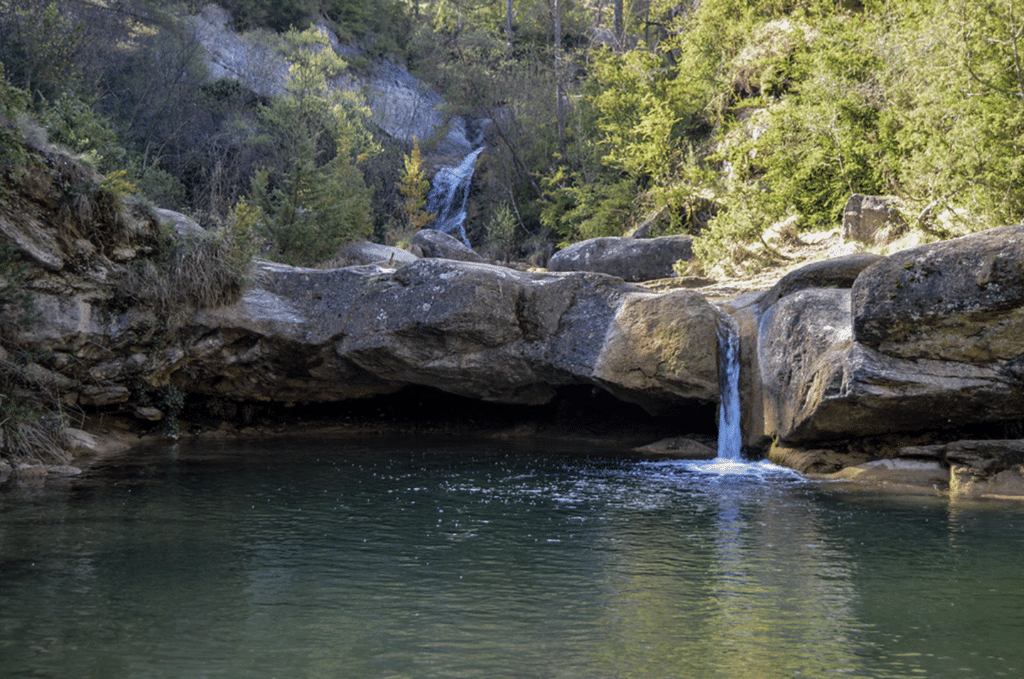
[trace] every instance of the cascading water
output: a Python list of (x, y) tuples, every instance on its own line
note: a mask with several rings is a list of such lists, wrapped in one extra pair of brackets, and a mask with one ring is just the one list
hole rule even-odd
[[(795, 471), (777, 466), (766, 460), (747, 462), (742, 459), (743, 439), (742, 435), (739, 379), (740, 373), (740, 340), (738, 331), (730, 316), (720, 309), (717, 331), (719, 361), (718, 365), (720, 398), (717, 457), (711, 460), (697, 461), (684, 461), (677, 464), (687, 471), (707, 475), (714, 478), (750, 478), (763, 479), (775, 477), (800, 477)], [(672, 463), (650, 463), (655, 465)]]
[(739, 335), (729, 315), (722, 313), (717, 329), (719, 352), (719, 374), (720, 396), (718, 444), (718, 460), (740, 461), (742, 445), (740, 394), (739, 389)]
[(466, 205), (477, 158), (483, 150), (482, 145), (469, 153), (457, 167), (442, 167), (434, 176), (431, 189), (427, 197), (427, 209), (429, 213), (436, 214), (436, 218), (427, 228), (434, 229), (458, 238), (468, 247), (472, 247), (467, 237), (463, 223), (466, 217)]

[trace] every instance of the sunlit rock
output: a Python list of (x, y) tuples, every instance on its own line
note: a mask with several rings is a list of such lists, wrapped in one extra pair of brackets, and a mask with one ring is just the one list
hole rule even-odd
[(586, 271), (603, 273), (619, 277), (627, 281), (636, 282), (676, 276), (673, 267), (680, 260), (687, 261), (692, 258), (692, 237), (683, 235), (676, 235), (656, 238), (627, 238), (605, 237), (578, 242), (554, 254), (548, 262), (548, 269), (552, 271)]
[(886, 229), (893, 230), (901, 229), (906, 227), (906, 221), (894, 204), (893, 200), (882, 197), (853, 194), (844, 209), (842, 227), (842, 235), (844, 239), (868, 242), (873, 241), (878, 233)]
[(949, 486), (950, 473), (949, 468), (938, 461), (897, 458), (874, 460), (850, 466), (828, 476), (835, 480), (849, 480), (871, 484), (921, 487), (932, 490), (944, 490)]
[(868, 267), (884, 258), (882, 256), (869, 253), (856, 253), (815, 262), (798, 268), (782, 277), (773, 287), (758, 300), (762, 310), (766, 309), (786, 296), (807, 288), (851, 288), (861, 273)]
[(801, 291), (778, 302), (762, 319), (758, 352), (764, 393), (765, 431), (790, 444), (945, 428), (963, 424), (1003, 420), (1018, 417), (1024, 405), (1020, 381), (997, 364), (983, 365), (953, 361), (909, 360), (881, 353), (852, 339), (849, 290), (814, 289)]
[(263, 264), (260, 287), (249, 290), (237, 304), (200, 313), (179, 376), (191, 391), (248, 399), (306, 402), (339, 400), (392, 392), (404, 385), (429, 386), (451, 393), (494, 402), (529, 404), (547, 403), (560, 385), (592, 384), (656, 413), (693, 400), (714, 401), (717, 397), (714, 321), (716, 310), (699, 296), (684, 290), (661, 296), (634, 288), (613, 277), (589, 274), (526, 273), (492, 265), (441, 259), (423, 259), (396, 271), (369, 266), (335, 270), (313, 270)]
[(900, 454), (922, 458), (932, 457), (949, 470), (949, 491), (952, 498), (959, 499), (982, 498), (986, 497), (1024, 499), (1024, 440), (1014, 439), (995, 440), (962, 440), (940, 445), (905, 447)]
[(908, 359), (938, 359), (976, 364), (1020, 360), (1024, 350), (1024, 226), (1007, 226), (952, 240), (921, 246), (894, 254), (866, 269), (854, 284), (852, 310), (855, 339), (883, 353)]
[(662, 294), (630, 294), (624, 298), (606, 334), (593, 374), (596, 379), (602, 381), (611, 392), (626, 400), (635, 402), (654, 413), (678, 399), (715, 401), (718, 395), (718, 355), (716, 333), (717, 311), (699, 294), (684, 289)]
[[(765, 433), (790, 444), (948, 428), (969, 424), (1019, 419), (1024, 404), (1024, 227), (1007, 227), (901, 252), (866, 266), (850, 289), (810, 288), (779, 297), (760, 318), (758, 352), (765, 418)], [(846, 261), (856, 269), (864, 263), (860, 257)]]

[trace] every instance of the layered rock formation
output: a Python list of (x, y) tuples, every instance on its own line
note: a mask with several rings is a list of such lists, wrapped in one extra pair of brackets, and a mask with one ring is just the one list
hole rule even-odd
[[(283, 403), (325, 403), (391, 393), (407, 385), (425, 386), (476, 399), (509, 404), (543, 404), (563, 385), (592, 385), (657, 414), (717, 399), (716, 309), (696, 293), (683, 290), (658, 294), (628, 284), (615, 277), (590, 273), (527, 273), (481, 262), (419, 257), (377, 246), (350, 247), (339, 259), (375, 262), (334, 269), (304, 269), (264, 262), (256, 263), (250, 286), (230, 305), (202, 309), (172, 330), (156, 309), (127, 303), (117, 283), (129, 268), (130, 258), (151, 251), (160, 225), (142, 218), (135, 229), (143, 235), (125, 240), (118, 251), (127, 259), (114, 261), (100, 254), (88, 238), (56, 239), (40, 221), (0, 219), (0, 228), (38, 268), (29, 281), (38, 314), (15, 336), (18, 345), (45, 357), (37, 368), (66, 385), (68, 402), (87, 407), (111, 407), (136, 411), (138, 391), (175, 386), (187, 393), (214, 395), (237, 401), (271, 401)], [(179, 215), (164, 213), (162, 217), (188, 231), (198, 228)], [(93, 256), (82, 262), (72, 262), (73, 252), (89, 250)]]
[[(748, 440), (771, 436), (782, 445), (809, 448), (868, 437), (889, 436), (890, 454), (909, 459), (919, 457), (920, 451), (904, 451), (897, 442), (928, 432), (939, 438), (955, 439), (957, 430), (973, 425), (991, 425), (993, 434), (1019, 423), (1024, 413), (1024, 325), (1024, 226), (1012, 226), (906, 250), (868, 265), (849, 288), (809, 288), (790, 293), (765, 306), (758, 320), (756, 364), (761, 397), (750, 405), (752, 411), (762, 410), (763, 429), (748, 428)], [(973, 495), (983, 494), (982, 481), (995, 473), (1021, 474), (1020, 464), (1008, 458), (999, 466), (959, 465), (973, 469), (969, 485)], [(956, 466), (943, 459), (947, 474)]]

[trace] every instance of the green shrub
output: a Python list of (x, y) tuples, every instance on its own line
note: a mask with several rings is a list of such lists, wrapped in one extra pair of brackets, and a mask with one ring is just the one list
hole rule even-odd
[(559, 172), (545, 181), (549, 191), (550, 200), (544, 205), (541, 217), (542, 224), (561, 237), (561, 247), (580, 240), (611, 236), (622, 236), (630, 226), (634, 203), (637, 193), (635, 180), (627, 176), (616, 180), (604, 177), (596, 181), (587, 181), (577, 173), (571, 174)]
[(256, 228), (260, 215), (257, 209), (241, 201), (236, 207), (231, 217), (223, 227), (206, 231), (175, 233), (165, 230), (162, 237), (162, 245), (152, 257), (137, 260), (117, 284), (122, 298), (144, 307), (152, 308), (165, 325), (165, 331), (174, 332), (186, 323), (197, 310), (231, 303), (238, 298), (247, 279), (257, 246)]
[(122, 168), (127, 154), (110, 122), (79, 98), (66, 94), (44, 108), (40, 116), (40, 121), (47, 131), (50, 142), (62, 146), (101, 172), (112, 172)]
[(493, 211), (487, 223), (485, 240), (483, 247), (494, 259), (508, 261), (515, 255), (520, 240), (519, 235), (519, 226), (517, 218), (508, 203), (501, 203)]

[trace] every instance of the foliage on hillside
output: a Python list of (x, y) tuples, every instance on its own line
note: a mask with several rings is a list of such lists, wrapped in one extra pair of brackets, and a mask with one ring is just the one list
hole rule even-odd
[[(941, 237), (1018, 221), (1024, 218), (1024, 83), (1019, 57), (1024, 21), (1024, 4), (1018, 0), (865, 2), (707, 0), (665, 21), (670, 28), (660, 42), (620, 54), (606, 50), (591, 54), (577, 109), (576, 146), (551, 180), (555, 197), (544, 218), (566, 240), (623, 232), (623, 210), (634, 220), (651, 207), (668, 205), (675, 229), (698, 234), (696, 248), (703, 261), (756, 265), (772, 254), (756, 246), (766, 228), (787, 217), (796, 219), (801, 230), (837, 226), (846, 201), (853, 192), (900, 197), (912, 220)], [(714, 201), (716, 215), (706, 224), (694, 218), (693, 203), (704, 198)]]
[[(67, 398), (80, 384), (75, 360), (59, 374), (42, 366), (55, 364), (54, 353), (24, 340), (39, 331), (35, 324), (48, 322), (37, 305), (40, 291), (53, 293), (54, 281), (41, 274), (40, 262), (57, 263), (68, 275), (84, 277), (67, 281), (70, 287), (88, 281), (106, 283), (105, 306), (104, 313), (121, 314), (129, 303), (154, 314), (146, 337), (140, 338), (138, 348), (162, 346), (200, 309), (236, 301), (251, 270), (256, 241), (254, 212), (241, 201), (222, 228), (178, 230), (160, 224), (153, 209), (131, 198), (134, 188), (121, 170), (104, 175), (49, 145), (27, 112), (28, 94), (0, 78), (0, 223), (0, 315), (6, 321), (0, 328), (0, 458), (48, 463), (65, 463), (65, 430), (80, 414)], [(151, 390), (173, 395), (173, 388), (166, 386)]]
[[(339, 239), (365, 236), (371, 230), (370, 190), (357, 161), (374, 152), (366, 111), (349, 98), (320, 92), (324, 79), (347, 67), (327, 48), (325, 38), (315, 29), (295, 30), (267, 41), (280, 44), (296, 63), (286, 98), (266, 102), (231, 80), (212, 80), (206, 70), (200, 46), (184, 21), (184, 13), (197, 8), (142, 0), (110, 6), (66, 0), (13, 0), (0, 6), (0, 56), (9, 82), (28, 94), (26, 114), (38, 121), (39, 134), (104, 173), (123, 172), (126, 179), (154, 204), (190, 213), (206, 226), (224, 225), (241, 199), (262, 207), (261, 233), (269, 240), (266, 256), (311, 265), (330, 255)], [(234, 3), (247, 8), (246, 21), (286, 15), (308, 27), (310, 15), (300, 3)], [(340, 1), (312, 5), (323, 16), (348, 16), (357, 4)], [(374, 22), (384, 21), (393, 4), (380, 0), (369, 7), (388, 10), (373, 14)]]
[[(693, 233), (702, 265), (745, 270), (770, 261), (771, 250), (760, 245), (765, 230), (784, 219), (804, 230), (835, 227), (852, 192), (896, 196), (914, 227), (938, 238), (1024, 219), (1024, 77), (1020, 59), (1024, 0), (575, 0), (437, 0), (427, 3), (398, 0), (224, 0), (239, 28), (314, 36), (306, 29), (315, 18), (367, 52), (403, 61), (444, 95), (453, 113), (489, 119), (488, 149), (479, 166), (467, 229), (472, 241), (494, 256), (524, 256), (584, 238), (627, 233), (653, 211), (667, 215), (665, 231)], [(311, 264), (324, 255), (311, 244), (373, 233), (378, 240), (407, 228), (411, 207), (399, 189), (411, 149), (369, 139), (366, 117), (353, 102), (320, 102), (305, 112), (291, 100), (266, 102), (231, 81), (210, 81), (196, 43), (180, 18), (201, 6), (141, 0), (111, 6), (62, 0), (12, 0), (0, 6), (0, 57), (10, 82), (28, 92), (28, 107), (52, 142), (66, 146), (102, 172), (125, 170), (127, 178), (157, 204), (190, 212), (206, 224), (224, 223), (240, 199), (260, 207), (271, 256)]]

